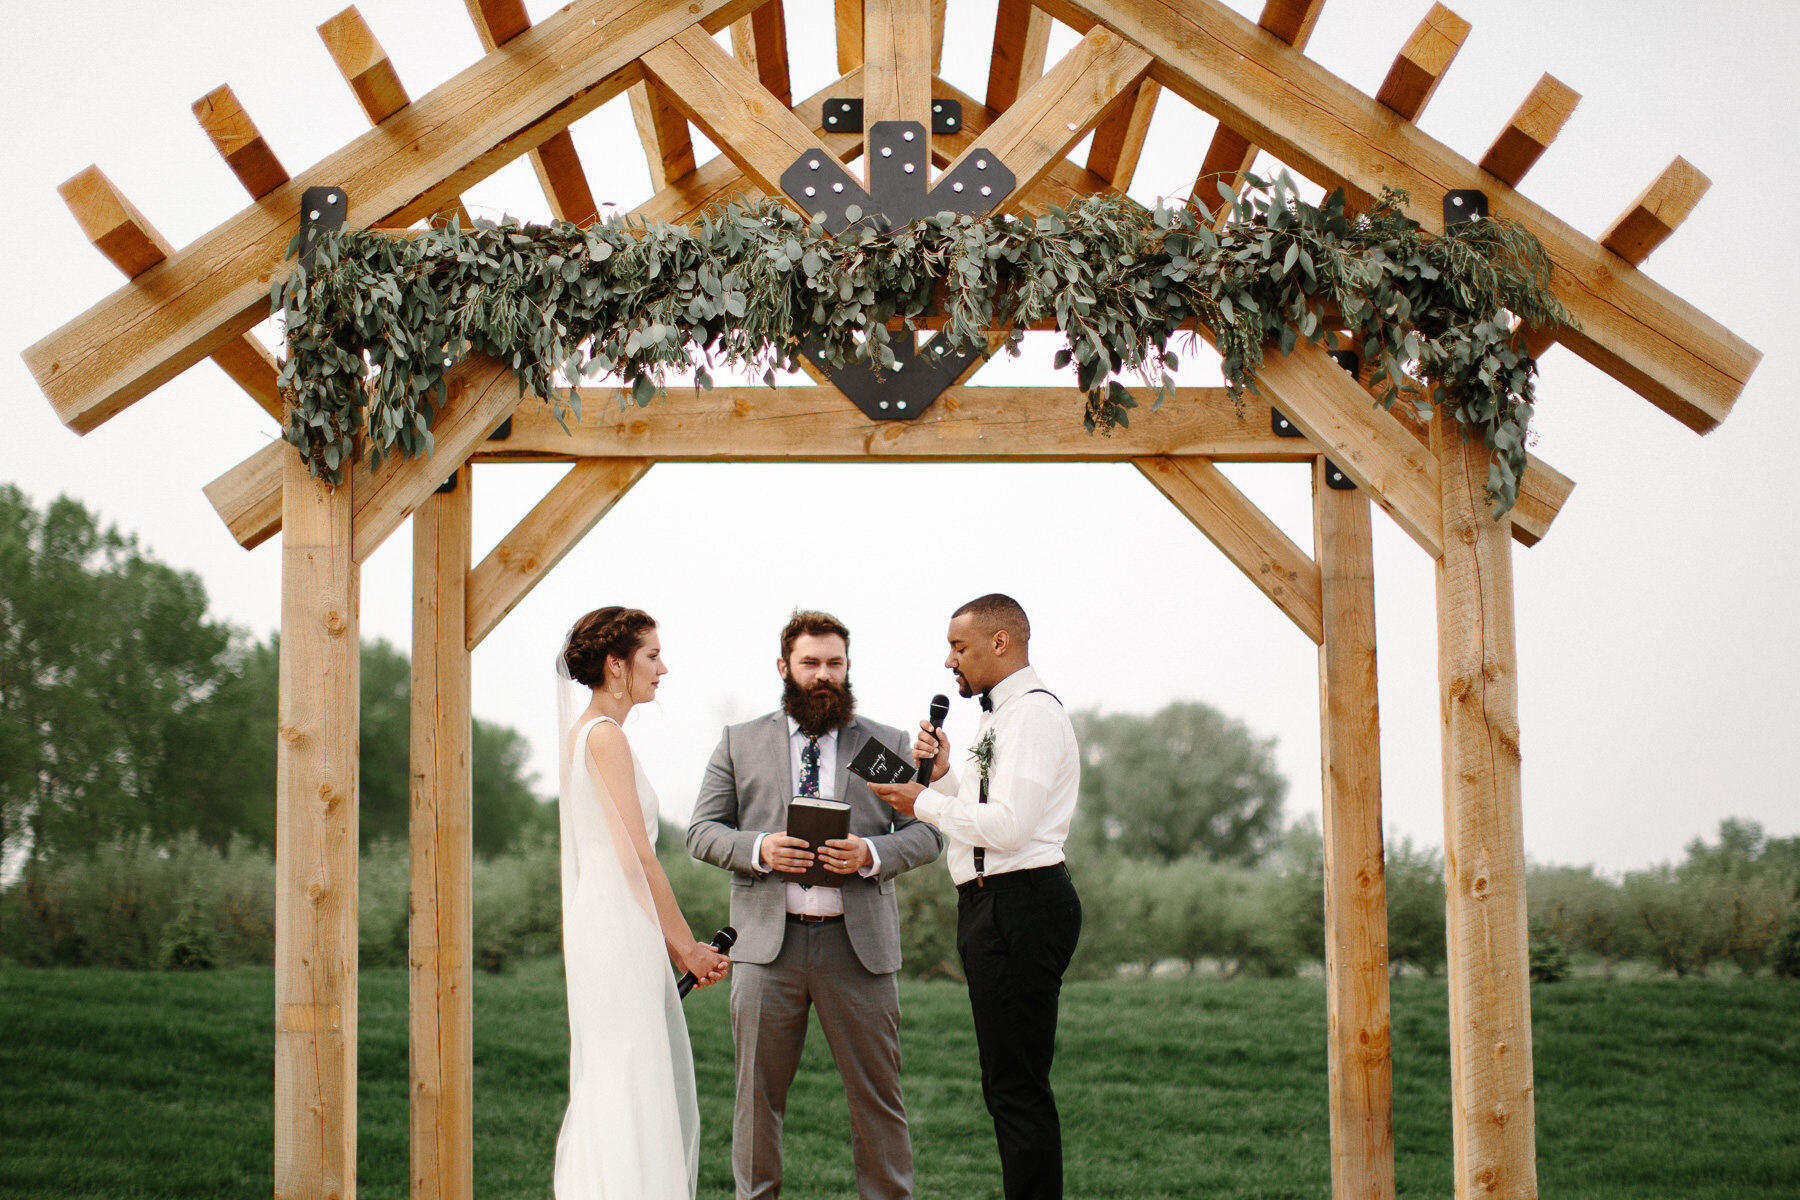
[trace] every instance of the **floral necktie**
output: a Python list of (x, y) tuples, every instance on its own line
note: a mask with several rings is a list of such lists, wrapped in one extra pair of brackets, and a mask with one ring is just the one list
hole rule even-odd
[(820, 764), (819, 735), (807, 734), (807, 741), (801, 752), (800, 759), (801, 769), (798, 789), (800, 796), (820, 796)]

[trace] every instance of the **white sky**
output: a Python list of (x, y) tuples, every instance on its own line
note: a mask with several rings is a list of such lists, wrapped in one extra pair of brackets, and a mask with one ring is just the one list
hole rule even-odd
[[(1800, 637), (1793, 622), (1800, 468), (1779, 407), (1798, 383), (1791, 337), (1780, 335), (1784, 208), (1799, 192), (1800, 98), (1789, 59), (1800, 43), (1800, 4), (1739, 0), (1457, 0), (1475, 29), (1420, 124), (1473, 160), (1545, 70), (1585, 95), (1574, 117), (1523, 190), (1579, 230), (1597, 235), (1677, 153), (1716, 181), (1694, 218), (1650, 260), (1649, 274), (1766, 353), (1731, 419), (1702, 439), (1563, 350), (1544, 362), (1536, 452), (1580, 485), (1544, 544), (1516, 552), (1526, 847), (1533, 859), (1626, 869), (1673, 856), (1728, 815), (1756, 818), (1774, 834), (1800, 833), (1794, 730), (1800, 722)], [(1174, 699), (1199, 698), (1278, 738), (1291, 818), (1319, 810), (1316, 649), (1130, 466), (794, 466), (658, 466), (475, 654), (476, 713), (530, 735), (543, 789), (552, 788), (550, 658), (573, 617), (602, 603), (636, 603), (658, 616), (672, 673), (633, 733), (669, 817), (684, 817), (721, 724), (774, 706), (776, 631), (794, 605), (832, 609), (854, 629), (852, 675), (864, 713), (908, 725), (949, 681), (940, 666), (946, 614), (969, 596), (1003, 589), (1027, 606), (1041, 674), (1068, 704), (1147, 713)], [(278, 543), (247, 553), (234, 545), (200, 489), (274, 436), (274, 425), (212, 365), (204, 363), (83, 439), (58, 425), (18, 353), (121, 285), (115, 269), (85, 243), (54, 187), (97, 162), (173, 243), (183, 245), (240, 211), (246, 199), (187, 110), (194, 99), (229, 81), (289, 171), (296, 174), (363, 131), (365, 121), (314, 32), (338, 2), (144, 4), (122, 0), (9, 1), (0, 58), (0, 104), (10, 116), (2, 178), (12, 232), (0, 276), (1, 475), (40, 503), (66, 492), (138, 536), (160, 559), (203, 576), (217, 614), (261, 636), (279, 623)], [(1385, 820), (1393, 834), (1442, 841), (1431, 563), (1385, 516), (1376, 517)], [(360, 7), (416, 98), (469, 64), (480, 48), (455, 0), (362, 0)], [(1371, 94), (1427, 2), (1334, 0), (1308, 51), (1324, 66)], [(650, 192), (624, 97), (574, 127), (596, 196), (630, 207)], [(1145, 199), (1189, 188), (1212, 123), (1165, 92), (1132, 193)], [(363, 635), (410, 643), (410, 536), (404, 527), (370, 560), (363, 577)], [(562, 467), (494, 466), (477, 469), (477, 558), (495, 543), (557, 479)], [(1301, 545), (1311, 547), (1306, 470), (1263, 465), (1229, 472)], [(796, 97), (835, 77), (827, 0), (788, 0)], [(953, 0), (944, 74), (972, 95), (983, 94), (993, 5)], [(518, 162), (465, 194), (478, 216), (546, 214), (530, 168)], [(869, 574), (847, 556), (869, 538), (911, 563), (926, 544), (942, 555), (935, 570)], [(1056, 382), (1045, 350), (1035, 365), (993, 365), (976, 382)], [(966, 745), (973, 705), (957, 704), (949, 732)], [(1075, 423), (1081, 401), (1071, 388), (1062, 410)], [(1213, 382), (1204, 364), (1183, 382)]]

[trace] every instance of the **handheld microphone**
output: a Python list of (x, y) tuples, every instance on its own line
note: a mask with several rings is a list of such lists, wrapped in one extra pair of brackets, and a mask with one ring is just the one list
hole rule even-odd
[[(736, 929), (728, 925), (719, 930), (711, 941), (711, 946), (721, 954), (728, 954), (737, 939)], [(678, 978), (677, 985), (678, 998), (685, 998), (697, 983), (697, 977), (691, 972), (685, 972)]]
[[(938, 730), (947, 716), (949, 709), (949, 700), (945, 694), (937, 694), (930, 701), (929, 723), (933, 730)], [(931, 773), (936, 760), (935, 756), (930, 759), (915, 761), (918, 772), (917, 782), (929, 787), (931, 783)]]

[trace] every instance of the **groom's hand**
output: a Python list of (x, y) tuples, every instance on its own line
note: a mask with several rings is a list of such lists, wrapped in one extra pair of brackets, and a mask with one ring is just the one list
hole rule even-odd
[(878, 798), (903, 815), (913, 816), (917, 798), (924, 788), (921, 784), (913, 783), (883, 784), (871, 782), (868, 785)]
[(761, 841), (761, 855), (764, 865), (771, 870), (784, 873), (802, 873), (814, 860), (814, 855), (808, 848), (809, 843), (804, 839), (784, 834), (768, 833)]
[(847, 838), (826, 840), (821, 847), (819, 857), (826, 870), (836, 874), (847, 875), (861, 870), (871, 861), (868, 845), (864, 839), (850, 834)]

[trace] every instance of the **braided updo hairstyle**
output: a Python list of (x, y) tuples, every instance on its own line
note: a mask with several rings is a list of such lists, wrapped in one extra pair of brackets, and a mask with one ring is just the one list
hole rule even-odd
[(563, 660), (571, 679), (585, 686), (598, 689), (606, 686), (606, 659), (611, 656), (628, 665), (648, 632), (655, 629), (657, 623), (643, 610), (611, 606), (587, 613), (574, 624), (563, 652)]

